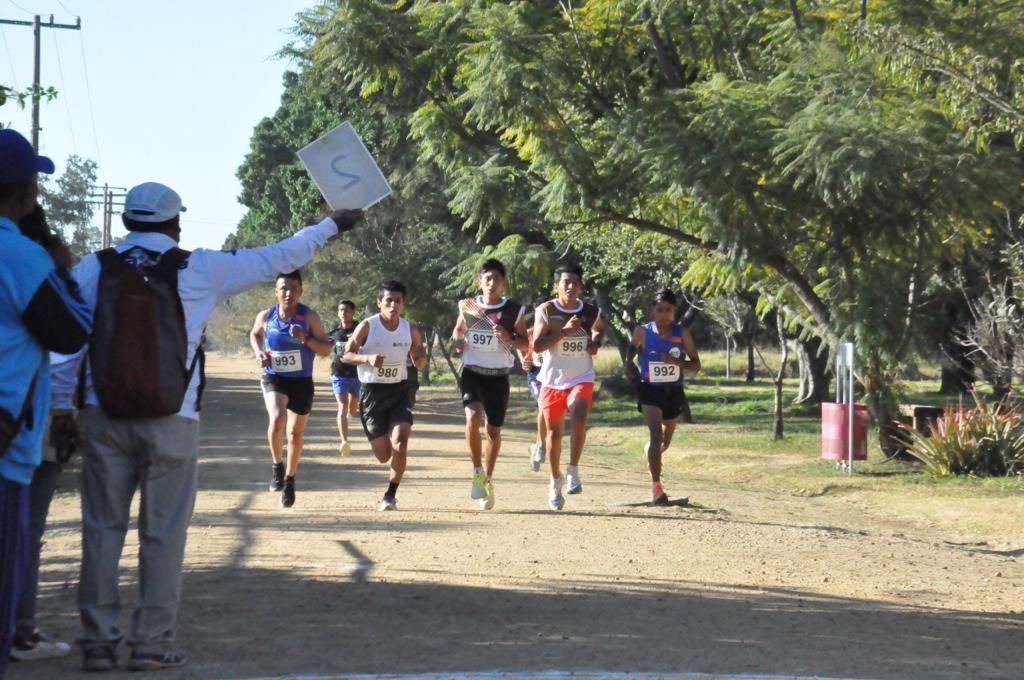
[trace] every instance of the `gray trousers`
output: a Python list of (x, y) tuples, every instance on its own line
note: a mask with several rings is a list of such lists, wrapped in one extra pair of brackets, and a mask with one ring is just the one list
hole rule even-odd
[(126, 640), (137, 652), (162, 652), (174, 646), (176, 619), (181, 590), (181, 576), (187, 530), (193, 512), (197, 486), (199, 422), (178, 416), (149, 419), (110, 419), (97, 407), (86, 407), (80, 415), (83, 447), (82, 496), (83, 550), (78, 598), (82, 628), (78, 641), (83, 648), (116, 644), (123, 636), (118, 627), (121, 609), (118, 585), (118, 566), (128, 528), (130, 507), (136, 488), (140, 489), (141, 499), (138, 523), (139, 547), (139, 595)]

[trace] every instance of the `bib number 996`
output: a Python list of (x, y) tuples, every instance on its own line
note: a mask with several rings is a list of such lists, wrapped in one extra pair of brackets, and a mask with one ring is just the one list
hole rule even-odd
[(587, 340), (584, 338), (576, 338), (572, 339), (563, 339), (560, 346), (561, 353), (562, 355), (578, 356), (584, 354), (587, 349)]

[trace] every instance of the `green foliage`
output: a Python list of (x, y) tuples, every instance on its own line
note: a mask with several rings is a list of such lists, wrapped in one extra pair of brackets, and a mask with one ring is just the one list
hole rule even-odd
[(1005, 401), (987, 403), (975, 393), (976, 407), (968, 408), (961, 403), (957, 406), (946, 406), (943, 417), (935, 422), (931, 434), (925, 436), (901, 422), (901, 428), (909, 440), (907, 451), (923, 463), (927, 471), (935, 477), (962, 475), (976, 477), (1021, 475), (1024, 471), (1024, 418), (1017, 407)]
[(486, 259), (495, 258), (504, 264), (507, 275), (505, 295), (529, 305), (538, 294), (549, 291), (551, 284), (551, 273), (554, 267), (554, 254), (542, 244), (530, 244), (523, 235), (513, 234), (505, 238), (495, 246), (487, 246), (481, 251), (472, 255), (461, 262), (448, 273), (452, 278), (452, 284), (457, 292), (467, 294), (478, 290), (478, 269)]
[(40, 175), (40, 202), (46, 210), (48, 222), (55, 228), (61, 231), (76, 260), (98, 249), (101, 244), (101, 231), (92, 225), (94, 209), (90, 195), (96, 184), (98, 167), (95, 161), (71, 154), (62, 173), (55, 179)]

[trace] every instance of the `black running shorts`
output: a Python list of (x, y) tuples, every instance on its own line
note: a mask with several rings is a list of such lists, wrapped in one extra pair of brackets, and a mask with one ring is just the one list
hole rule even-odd
[(460, 377), (460, 385), (463, 405), (467, 406), (472, 403), (482, 403), (488, 425), (495, 427), (502, 427), (504, 422), (509, 400), (510, 389), (508, 375), (485, 375), (474, 372), (470, 366), (465, 366)]
[(298, 415), (306, 415), (310, 414), (314, 393), (314, 383), (312, 377), (287, 377), (274, 374), (264, 374), (261, 379), (261, 386), (264, 393), (275, 392), (288, 396), (287, 409)]
[(642, 381), (638, 387), (638, 410), (642, 412), (642, 407), (646, 405), (661, 408), (663, 420), (671, 420), (677, 418), (681, 413), (683, 401), (683, 389), (681, 384), (675, 385), (653, 385)]
[(363, 383), (360, 390), (359, 408), (362, 425), (369, 441), (389, 434), (392, 427), (400, 423), (412, 424), (413, 419), (409, 401), (409, 389), (408, 380), (397, 383), (383, 384)]

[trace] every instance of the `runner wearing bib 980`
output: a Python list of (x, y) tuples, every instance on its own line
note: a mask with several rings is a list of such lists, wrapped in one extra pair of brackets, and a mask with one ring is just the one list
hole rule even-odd
[(569, 495), (582, 492), (578, 466), (585, 443), (587, 421), (593, 398), (594, 378), (593, 355), (597, 353), (603, 333), (603, 323), (596, 307), (579, 299), (583, 284), (581, 267), (574, 265), (561, 265), (553, 272), (557, 298), (540, 305), (535, 312), (533, 352), (543, 352), (542, 366), (538, 378), (543, 386), (539, 403), (543, 410), (548, 432), (547, 452), (551, 477), (548, 501), (551, 508), (559, 510), (564, 506), (563, 478), (559, 469), (565, 414), (569, 412), (571, 419), (571, 437), (570, 460), (566, 473)]
[[(277, 276), (275, 287), (276, 305), (258, 314), (250, 334), (250, 344), (263, 370), (261, 384), (269, 421), (267, 435), (273, 464), (270, 491), (281, 492), (281, 506), (290, 507), (295, 503), (295, 478), (302, 449), (304, 432), (311, 408), (314, 390), (312, 374), (315, 355), (328, 356), (333, 346), (327, 338), (320, 316), (301, 303), (302, 285), (301, 273), (295, 271)], [(288, 440), (287, 471), (283, 459), (283, 445), (286, 431)]]
[(361, 385), (359, 407), (362, 424), (374, 455), (382, 463), (390, 463), (389, 485), (379, 506), (380, 511), (397, 510), (396, 495), (406, 467), (408, 443), (413, 420), (409, 400), (407, 359), (411, 359), (415, 368), (422, 369), (427, 361), (420, 332), (401, 316), (406, 304), (407, 287), (396, 281), (385, 281), (378, 286), (377, 305), (380, 313), (362, 321), (348, 340), (344, 361), (356, 365)]
[[(634, 330), (627, 365), (635, 378), (639, 378), (638, 393), (638, 407), (649, 430), (649, 441), (646, 446), (646, 454), (653, 485), (651, 498), (655, 504), (667, 504), (669, 499), (661, 482), (662, 454), (669, 447), (683, 403), (683, 372), (688, 371), (694, 373), (700, 370), (701, 365), (693, 339), (688, 329), (675, 321), (677, 310), (676, 296), (671, 290), (663, 289), (654, 294), (652, 310), (653, 321)], [(639, 372), (632, 362), (632, 357), (639, 355)]]
[[(473, 467), (471, 498), (478, 500), (483, 509), (492, 509), (495, 501), (492, 477), (501, 445), (501, 434), (509, 399), (509, 373), (515, 362), (514, 349), (526, 349), (527, 333), (523, 305), (502, 296), (506, 279), (506, 270), (501, 262), (492, 258), (484, 261), (478, 271), (478, 282), (482, 294), (459, 302), (460, 313), (452, 333), (454, 352), (462, 354), (463, 368), (459, 381), (466, 420), (465, 436)], [(486, 443), (482, 457), (480, 425), (486, 416)]]

